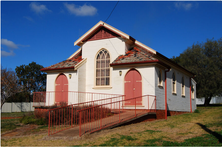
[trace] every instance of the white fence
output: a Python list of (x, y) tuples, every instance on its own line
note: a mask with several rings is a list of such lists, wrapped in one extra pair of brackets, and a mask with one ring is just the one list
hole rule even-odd
[[(210, 102), (210, 104), (222, 104), (222, 97), (213, 97)], [(203, 105), (205, 101), (205, 98), (196, 98), (196, 105)]]
[(8, 112), (6, 113), (15, 112), (25, 112), (34, 111), (33, 102), (14, 102), (10, 103), (4, 103), (4, 105), (2, 107), (1, 112), (3, 113)]

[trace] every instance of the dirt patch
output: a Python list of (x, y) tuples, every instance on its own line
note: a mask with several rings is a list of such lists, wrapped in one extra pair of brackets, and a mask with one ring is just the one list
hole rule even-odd
[(4, 119), (14, 119), (23, 118), (21, 117), (1, 117), (2, 121)]
[[(23, 125), (25, 126), (20, 127), (8, 132), (6, 132), (2, 134), (1, 135), (2, 138), (12, 137), (19, 136), (29, 135), (32, 134), (32, 130), (33, 130), (38, 128), (38, 125)], [(37, 134), (39, 133), (34, 133)]]

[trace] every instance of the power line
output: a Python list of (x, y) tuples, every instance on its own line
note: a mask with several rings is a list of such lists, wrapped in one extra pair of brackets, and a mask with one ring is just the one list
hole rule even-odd
[(105, 21), (106, 22), (109, 18), (113, 12), (117, 5), (119, 1), (118, 0), (115, 6), (108, 17)]

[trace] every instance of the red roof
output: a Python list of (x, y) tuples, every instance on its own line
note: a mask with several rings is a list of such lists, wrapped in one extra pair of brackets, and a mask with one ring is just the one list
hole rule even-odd
[(71, 58), (58, 63), (50, 66), (48, 67), (42, 68), (41, 71), (55, 70), (62, 69), (70, 69), (75, 67), (75, 65), (76, 65), (84, 59), (82, 59), (82, 55), (81, 50), (80, 52), (75, 55), (75, 56)]
[(152, 53), (151, 53), (148, 51), (141, 48), (133, 47), (135, 48), (130, 49), (125, 55), (121, 55), (116, 58), (111, 64), (112, 65), (128, 64), (139, 63), (153, 62), (157, 62), (159, 60), (155, 58), (154, 58)]

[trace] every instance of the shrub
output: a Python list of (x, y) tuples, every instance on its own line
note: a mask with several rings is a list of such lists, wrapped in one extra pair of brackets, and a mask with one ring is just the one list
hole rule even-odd
[(198, 109), (195, 109), (194, 113), (200, 113)]

